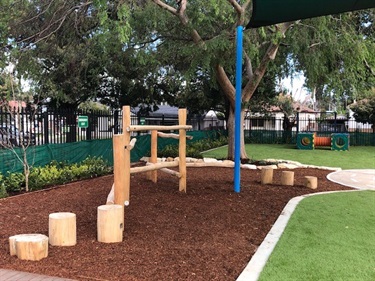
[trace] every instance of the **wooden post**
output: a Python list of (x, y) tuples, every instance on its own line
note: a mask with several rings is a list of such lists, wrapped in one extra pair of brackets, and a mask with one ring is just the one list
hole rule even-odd
[(311, 189), (317, 189), (318, 182), (317, 177), (309, 176), (305, 176), (305, 186)]
[(114, 204), (124, 205), (125, 200), (125, 181), (126, 183), (125, 174), (126, 174), (124, 170), (125, 164), (125, 154), (124, 139), (124, 135), (113, 135), (113, 146), (114, 168)]
[(263, 167), (261, 170), (261, 184), (272, 184), (273, 180), (273, 168), (269, 167)]
[(49, 243), (54, 246), (72, 246), (76, 245), (76, 216), (74, 213), (66, 212), (60, 212), (56, 213), (49, 214)]
[(281, 178), (281, 184), (284, 185), (293, 186), (294, 184), (294, 172), (290, 171), (282, 171)]
[[(130, 151), (129, 149), (125, 149), (123, 173), (125, 174), (124, 188), (125, 196), (125, 202), (117, 202), (115, 198), (115, 204), (117, 204), (121, 203), (121, 205), (129, 205), (130, 197), (130, 176), (131, 158)], [(130, 106), (124, 106), (123, 109), (123, 125), (124, 143), (125, 147), (129, 145), (131, 141), (131, 137), (130, 132), (127, 131), (127, 126), (128, 128), (131, 124), (130, 110)]]
[(109, 243), (122, 242), (123, 238), (124, 222), (124, 204), (120, 205), (102, 205), (98, 207), (97, 212), (97, 236), (99, 242)]
[(48, 238), (46, 235), (38, 234), (22, 234), (9, 237), (10, 254), (11, 256), (16, 255), (19, 259), (24, 260), (38, 261), (48, 256)]
[[(151, 152), (150, 163), (157, 163), (157, 140), (158, 134), (157, 130), (152, 130), (151, 133)], [(149, 174), (150, 180), (155, 183), (157, 182), (157, 170), (153, 170), (155, 171), (150, 171)]]
[[(186, 192), (186, 130), (184, 129), (179, 129), (179, 172), (180, 176), (179, 181), (179, 191), (182, 191)], [(179, 109), (178, 112), (179, 121), (179, 125), (182, 126), (186, 125), (186, 116), (187, 112), (186, 109)]]

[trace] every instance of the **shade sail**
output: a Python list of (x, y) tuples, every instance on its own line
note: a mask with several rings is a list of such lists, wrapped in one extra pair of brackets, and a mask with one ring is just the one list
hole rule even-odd
[(287, 22), (303, 19), (352, 11), (364, 9), (375, 8), (375, 0), (253, 0), (253, 10), (252, 17), (246, 28), (254, 27), (258, 27), (276, 24), (276, 23)]

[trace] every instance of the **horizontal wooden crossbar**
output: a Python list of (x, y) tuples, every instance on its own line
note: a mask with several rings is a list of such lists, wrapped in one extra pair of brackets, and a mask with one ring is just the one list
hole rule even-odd
[(178, 130), (182, 129), (187, 130), (192, 129), (192, 126), (190, 125), (179, 125), (167, 126), (151, 125), (143, 126), (145, 125), (141, 125), (137, 126), (130, 126), (125, 129), (129, 132), (138, 131), (143, 131), (158, 130), (163, 131)]
[(170, 162), (164, 162), (152, 164), (150, 164), (146, 166), (138, 167), (134, 167), (130, 169), (130, 174), (138, 173), (142, 172), (158, 170), (164, 168), (171, 167), (175, 167), (179, 166), (179, 162), (177, 161), (174, 161)]

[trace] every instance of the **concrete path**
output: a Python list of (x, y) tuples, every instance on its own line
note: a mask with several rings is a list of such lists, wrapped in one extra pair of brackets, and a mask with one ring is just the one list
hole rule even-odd
[(375, 169), (354, 169), (352, 170), (343, 170), (331, 173), (327, 177), (330, 181), (357, 189), (364, 190), (375, 190)]
[(0, 269), (0, 280), (3, 281), (75, 281), (71, 279), (68, 279), (41, 275), (25, 272), (17, 271), (4, 269)]

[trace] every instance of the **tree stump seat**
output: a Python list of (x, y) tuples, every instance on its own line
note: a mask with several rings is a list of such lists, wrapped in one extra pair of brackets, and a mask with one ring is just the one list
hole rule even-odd
[(38, 261), (48, 256), (48, 236), (41, 234), (20, 234), (9, 237), (10, 256), (16, 255), (19, 259), (23, 260)]

